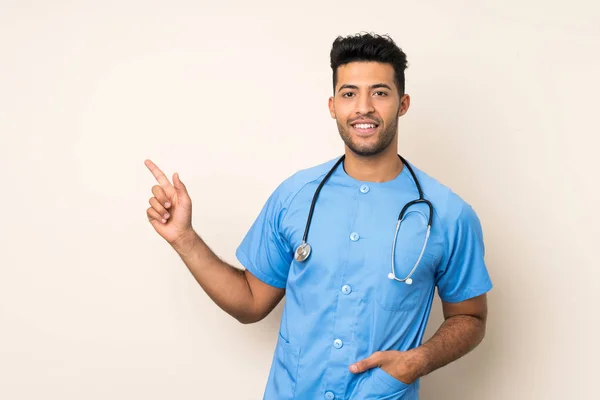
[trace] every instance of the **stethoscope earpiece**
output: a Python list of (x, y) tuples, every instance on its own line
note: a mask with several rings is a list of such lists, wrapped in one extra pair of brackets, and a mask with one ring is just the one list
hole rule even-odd
[[(411, 285), (413, 282), (412, 278), (408, 278), (404, 280), (404, 283), (408, 284), (406, 285)], [(390, 272), (389, 274), (388, 272), (388, 278), (391, 280), (395, 280), (396, 278), (394, 274)], [(403, 280), (398, 280), (401, 281)]]

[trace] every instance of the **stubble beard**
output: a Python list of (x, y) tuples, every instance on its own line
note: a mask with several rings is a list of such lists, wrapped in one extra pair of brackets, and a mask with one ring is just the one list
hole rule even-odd
[(354, 153), (363, 157), (374, 156), (384, 151), (390, 144), (393, 140), (397, 132), (398, 123), (397, 119), (394, 119), (391, 124), (378, 134), (377, 139), (374, 144), (364, 145), (354, 142), (349, 130), (352, 129), (350, 126), (342, 125), (339, 120), (336, 119), (339, 133), (346, 146)]

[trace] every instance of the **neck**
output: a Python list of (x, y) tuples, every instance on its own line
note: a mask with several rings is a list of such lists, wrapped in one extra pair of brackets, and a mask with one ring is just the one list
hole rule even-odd
[(399, 175), (403, 168), (403, 164), (401, 160), (398, 156), (394, 146), (390, 146), (379, 154), (372, 156), (361, 156), (354, 153), (350, 149), (346, 148), (343, 166), (346, 173), (353, 178), (360, 181), (371, 182), (386, 182), (394, 179)]

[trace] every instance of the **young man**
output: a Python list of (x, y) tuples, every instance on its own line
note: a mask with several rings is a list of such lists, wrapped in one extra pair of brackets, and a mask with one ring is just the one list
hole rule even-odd
[[(147, 214), (153, 227), (176, 250), (202, 288), (218, 306), (244, 324), (260, 321), (286, 296), (277, 344), (264, 398), (268, 400), (301, 399), (418, 399), (419, 378), (457, 359), (476, 347), (484, 337), (487, 311), (486, 293), (493, 287), (484, 262), (484, 244), (479, 220), (472, 208), (455, 193), (397, 155), (398, 119), (408, 111), (410, 100), (404, 88), (405, 55), (389, 37), (367, 34), (335, 39), (330, 55), (334, 90), (328, 107), (345, 145), (344, 156), (295, 173), (275, 189), (236, 252), (245, 270), (240, 270), (221, 261), (191, 227), (192, 202), (177, 173), (173, 177), (173, 185), (151, 160), (145, 162), (158, 181)], [(442, 301), (445, 320), (430, 341), (422, 342), (436, 287)]]

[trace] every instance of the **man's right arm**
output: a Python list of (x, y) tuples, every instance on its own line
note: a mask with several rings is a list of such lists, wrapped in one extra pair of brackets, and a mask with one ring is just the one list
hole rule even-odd
[(145, 164), (159, 183), (151, 188), (154, 196), (149, 199), (150, 206), (146, 211), (149, 222), (160, 236), (164, 238), (177, 252), (196, 280), (215, 303), (222, 309), (242, 323), (251, 323), (259, 321), (269, 314), (284, 296), (285, 290), (265, 284), (250, 273), (234, 267), (220, 260), (192, 228), (192, 201), (184, 184), (175, 172), (172, 184), (166, 176), (151, 160), (145, 160)]
[(215, 254), (195, 231), (191, 230), (171, 244), (198, 283), (212, 300), (222, 309), (242, 323), (246, 324), (260, 321), (270, 313), (281, 300), (285, 293), (285, 289), (277, 288), (263, 282), (248, 271), (239, 269), (224, 262)]

